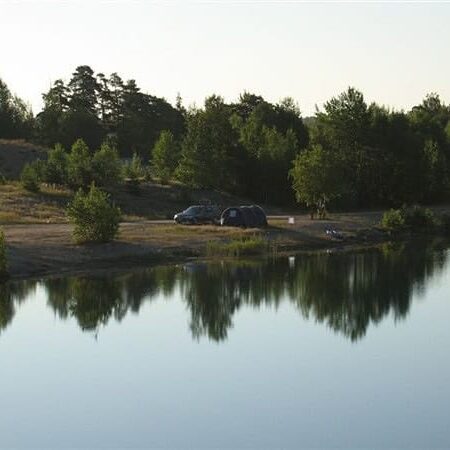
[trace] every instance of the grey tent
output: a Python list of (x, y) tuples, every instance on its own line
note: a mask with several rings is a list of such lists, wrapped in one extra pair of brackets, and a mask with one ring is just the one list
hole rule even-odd
[(228, 226), (244, 227), (248, 228), (263, 227), (267, 225), (267, 221), (266, 216), (264, 212), (261, 207), (254, 205), (249, 206), (245, 206), (231, 207), (224, 210), (221, 217), (221, 225)]

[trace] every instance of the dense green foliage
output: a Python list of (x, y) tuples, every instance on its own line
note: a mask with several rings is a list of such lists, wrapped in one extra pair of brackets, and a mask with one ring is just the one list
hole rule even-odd
[(67, 209), (67, 213), (70, 220), (74, 227), (73, 235), (76, 243), (91, 242), (108, 242), (114, 239), (118, 233), (121, 214), (120, 209), (111, 203), (109, 195), (92, 184), (89, 191), (87, 193), (80, 189), (75, 195)]
[(12, 139), (19, 138), (28, 139), (32, 137), (33, 125), (34, 121), (32, 112), (30, 107), (22, 100), (19, 97), (12, 95), (5, 83), (0, 78), (0, 138)]
[(25, 165), (21, 173), (21, 183), (23, 187), (27, 190), (31, 192), (38, 192), (40, 189), (40, 182), (42, 178), (42, 172), (41, 168), (40, 161), (36, 161), (33, 163), (29, 163)]
[(151, 162), (153, 167), (154, 174), (163, 182), (167, 182), (173, 176), (179, 160), (179, 148), (172, 132), (168, 130), (164, 130), (161, 134), (153, 149)]
[(423, 229), (432, 227), (436, 225), (437, 221), (433, 213), (430, 209), (426, 208), (416, 205), (410, 207), (402, 207), (402, 213), (404, 217), (406, 225), (414, 229)]
[(409, 207), (405, 206), (399, 209), (392, 209), (384, 213), (381, 222), (381, 226), (386, 229), (393, 231), (397, 231), (406, 228), (413, 230), (423, 230), (437, 225), (438, 221), (431, 210), (417, 205)]
[(105, 141), (98, 150), (92, 153), (85, 143), (82, 139), (78, 139), (72, 146), (69, 153), (59, 144), (49, 151), (47, 160), (37, 160), (33, 163), (25, 166), (22, 173), (22, 183), (27, 190), (36, 191), (41, 181), (51, 184), (66, 185), (74, 189), (83, 188), (88, 188), (93, 181), (98, 186), (111, 186), (119, 183), (122, 179), (122, 172), (123, 166), (116, 149), (109, 143)]
[(71, 150), (68, 156), (68, 181), (70, 186), (74, 188), (78, 188), (89, 185), (93, 179), (92, 168), (92, 163), (90, 151), (88, 147), (82, 139), (78, 139), (72, 146)]
[(130, 161), (126, 162), (123, 167), (123, 173), (125, 178), (131, 181), (136, 182), (140, 182), (144, 178), (146, 174), (146, 170), (143, 163), (142, 158), (136, 153), (134, 153)]
[(59, 142), (69, 148), (76, 139), (82, 138), (90, 148), (98, 148), (106, 136), (115, 136), (118, 149), (123, 156), (130, 156), (134, 151), (144, 155), (151, 148), (163, 129), (168, 129), (178, 136), (183, 132), (183, 114), (163, 99), (142, 93), (134, 80), (123, 81), (118, 74), (114, 73), (107, 77), (103, 74), (97, 74), (88, 66), (78, 66), (67, 84), (58, 79), (44, 96), (44, 109), (36, 118), (36, 134), (39, 141), (51, 146)]
[(387, 230), (402, 230), (405, 226), (405, 218), (400, 209), (390, 209), (383, 214), (380, 225)]
[(258, 201), (285, 204), (293, 200), (292, 190), (287, 175), (293, 160), (301, 149), (306, 146), (308, 139), (307, 131), (301, 119), (299, 110), (289, 98), (274, 106), (255, 95), (244, 93), (237, 104), (225, 104), (221, 97), (213, 96), (206, 99), (204, 109), (194, 109), (186, 113), (186, 132), (182, 144), (181, 158), (176, 173), (177, 177), (186, 184), (193, 187), (220, 189), (246, 195)]
[(65, 150), (60, 144), (56, 144), (54, 148), (50, 150), (48, 154), (48, 158), (45, 165), (44, 176), (44, 181), (53, 184), (65, 185), (68, 181), (68, 156)]
[(293, 164), (290, 174), (297, 200), (312, 208), (312, 216), (316, 211), (320, 216), (324, 216), (327, 204), (332, 200), (342, 195), (345, 191), (342, 166), (333, 152), (326, 151), (319, 145), (315, 145), (298, 155)]
[[(72, 150), (65, 157), (60, 146), (50, 152), (46, 171), (42, 176), (44, 181), (77, 187), (88, 186), (94, 180), (98, 186), (118, 182), (124, 177), (128, 183), (136, 184), (150, 173), (145, 165), (149, 159), (153, 174), (164, 182), (176, 178), (186, 184), (187, 188), (205, 188), (222, 190), (248, 197), (257, 202), (285, 205), (294, 203), (296, 198), (301, 204), (324, 207), (329, 202), (340, 207), (361, 208), (447, 201), (450, 194), (450, 107), (441, 101), (437, 94), (429, 94), (421, 103), (407, 112), (390, 110), (374, 103), (367, 104), (362, 93), (352, 88), (327, 101), (314, 117), (303, 120), (299, 108), (290, 97), (273, 104), (256, 95), (244, 92), (236, 103), (227, 103), (218, 95), (207, 97), (202, 108), (184, 108), (179, 97), (175, 108), (164, 100), (141, 92), (133, 80), (125, 82), (115, 73), (108, 76), (97, 74), (88, 66), (78, 66), (67, 83), (58, 79), (44, 96), (44, 109), (34, 118), (23, 102), (10, 94), (5, 84), (0, 81), (0, 138), (25, 137), (52, 146), (59, 143)], [(133, 159), (121, 170), (118, 155)]]
[(113, 185), (121, 181), (122, 177), (122, 166), (117, 149), (106, 142), (102, 144), (99, 150), (94, 153), (92, 160), (93, 181), (99, 186), (104, 186)]
[(232, 141), (233, 132), (230, 121), (231, 111), (224, 103), (221, 97), (213, 96), (205, 100), (205, 108), (191, 111), (187, 117), (187, 129), (182, 148), (181, 159), (177, 171), (177, 175), (180, 180), (193, 187), (208, 188), (218, 188), (223, 187), (227, 179), (231, 181), (228, 187), (232, 189), (235, 178), (233, 173), (229, 173), (232, 168)]
[(450, 140), (446, 131), (450, 118), (450, 108), (442, 103), (436, 94), (428, 95), (421, 105), (415, 107), (408, 113), (390, 111), (375, 104), (367, 105), (362, 94), (350, 87), (346, 92), (326, 103), (323, 112), (318, 112), (311, 130), (311, 141), (334, 153), (345, 169), (343, 177), (349, 188), (341, 204), (359, 207), (386, 205), (400, 205), (404, 203), (443, 201), (449, 197), (449, 180), (448, 163), (450, 156)]

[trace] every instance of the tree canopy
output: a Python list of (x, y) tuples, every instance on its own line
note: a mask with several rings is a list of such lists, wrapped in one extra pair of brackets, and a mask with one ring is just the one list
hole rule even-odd
[[(73, 187), (85, 186), (94, 180), (99, 184), (105, 184), (107, 178), (120, 179), (120, 157), (127, 161), (135, 154), (131, 163), (126, 163), (125, 178), (141, 179), (152, 173), (165, 182), (174, 177), (191, 188), (206, 188), (226, 191), (245, 196), (256, 202), (286, 205), (297, 202), (310, 205), (318, 201), (332, 202), (342, 207), (400, 206), (404, 203), (437, 202), (448, 200), (450, 193), (450, 109), (436, 93), (431, 93), (409, 111), (396, 111), (374, 103), (368, 104), (362, 92), (352, 87), (327, 101), (314, 117), (304, 119), (296, 102), (289, 96), (274, 104), (254, 93), (245, 92), (234, 102), (228, 103), (218, 95), (207, 96), (202, 107), (185, 108), (178, 94), (175, 107), (162, 98), (141, 91), (135, 80), (123, 80), (117, 72), (109, 75), (97, 73), (86, 64), (76, 68), (68, 82), (57, 79), (43, 96), (44, 108), (35, 118), (24, 101), (11, 93), (5, 83), (0, 80), (0, 138), (22, 138), (56, 148), (50, 153), (45, 176), (48, 182), (67, 183)], [(29, 177), (34, 179), (39, 167), (27, 169)], [(148, 160), (151, 164), (151, 172), (144, 167)], [(64, 149), (73, 149), (64, 156)]]

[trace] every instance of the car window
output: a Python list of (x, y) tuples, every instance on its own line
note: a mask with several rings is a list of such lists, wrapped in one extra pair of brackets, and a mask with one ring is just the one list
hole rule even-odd
[(184, 212), (188, 214), (198, 214), (202, 211), (202, 207), (198, 206), (192, 206), (188, 208), (184, 211)]

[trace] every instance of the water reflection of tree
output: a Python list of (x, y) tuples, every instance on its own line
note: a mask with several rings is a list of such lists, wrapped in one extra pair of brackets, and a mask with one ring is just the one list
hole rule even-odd
[(235, 311), (245, 303), (256, 307), (262, 304), (277, 305), (284, 298), (294, 303), (305, 317), (310, 317), (353, 340), (357, 340), (365, 335), (370, 324), (377, 324), (390, 313), (396, 321), (407, 316), (414, 291), (421, 292), (429, 278), (444, 268), (447, 252), (428, 245), (400, 246), (385, 245), (380, 249), (355, 253), (323, 253), (297, 257), (293, 268), (285, 258), (253, 265), (238, 263), (204, 265), (183, 275), (180, 282), (183, 287), (183, 296), (191, 311), (191, 329), (195, 337), (205, 335), (214, 340), (225, 339)]
[(313, 317), (319, 322), (326, 322), (332, 330), (339, 331), (353, 340), (364, 336), (370, 323), (377, 323), (390, 312), (396, 320), (403, 318), (408, 314), (413, 291), (422, 289), (425, 282), (437, 270), (442, 270), (444, 263), (443, 252), (437, 252), (426, 247), (384, 246), (381, 250), (341, 255), (316, 255), (305, 258), (298, 258), (296, 266), (296, 276), (290, 290), (290, 295), (304, 315)]
[[(100, 326), (106, 324), (112, 317), (120, 322), (129, 311), (138, 313), (144, 301), (152, 299), (162, 288), (164, 292), (169, 292), (167, 285), (167, 271), (174, 271), (173, 267), (161, 267), (151, 270), (134, 272), (126, 275), (116, 276), (105, 275), (92, 277), (70, 277), (59, 279), (50, 279), (45, 282), (48, 296), (48, 304), (60, 318), (75, 317), (83, 330), (96, 330)], [(172, 290), (176, 283), (171, 280)]]
[[(326, 253), (297, 256), (293, 265), (285, 259), (247, 262), (208, 263), (194, 263), (181, 266), (164, 266), (117, 276), (73, 277), (45, 280), (44, 285), (47, 291), (49, 305), (61, 319), (74, 316), (83, 330), (96, 330), (113, 318), (120, 322), (128, 312), (138, 313), (144, 302), (153, 300), (158, 294), (170, 299), (178, 289), (190, 312), (190, 328), (195, 339), (204, 336), (217, 341), (226, 339), (236, 311), (245, 304), (257, 309), (262, 306), (278, 307), (281, 301), (291, 301), (302, 314), (328, 326), (352, 340), (357, 340), (365, 335), (370, 324), (377, 324), (390, 313), (398, 321), (408, 314), (413, 293), (423, 291), (428, 279), (444, 268), (447, 252), (431, 245), (399, 246), (385, 245), (379, 249), (354, 253)], [(35, 282), (2, 285), (0, 292), (0, 330), (12, 321), (16, 303), (27, 297)]]
[(23, 281), (25, 282), (14, 283), (10, 282), (4, 283), (0, 283), (0, 333), (10, 324), (15, 314), (16, 306), (18, 305), (28, 298), (36, 288), (36, 283), (32, 281)]

